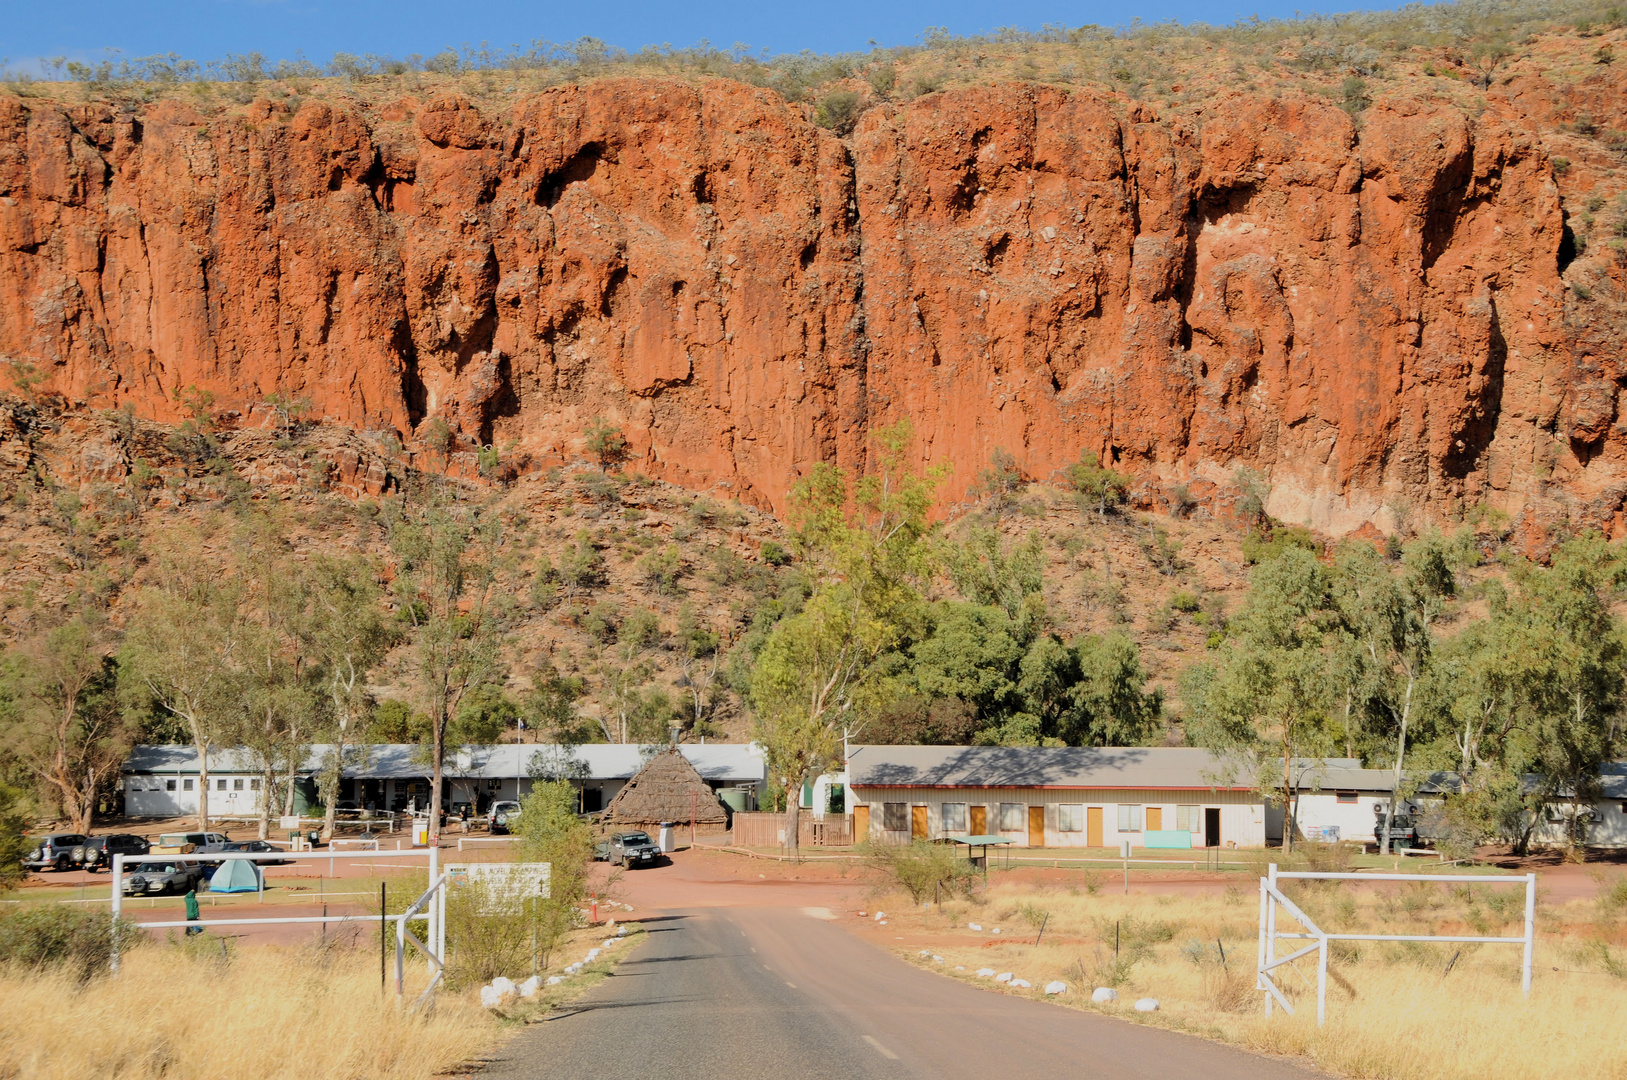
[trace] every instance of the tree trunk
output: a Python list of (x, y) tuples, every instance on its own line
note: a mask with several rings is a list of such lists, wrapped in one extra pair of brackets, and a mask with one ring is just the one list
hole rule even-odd
[(1293, 811), (1291, 764), (1292, 760), (1291, 753), (1285, 752), (1284, 759), (1284, 784), (1283, 789), (1284, 797), (1283, 850), (1285, 854), (1292, 851)]
[(197, 820), (200, 831), (207, 831), (209, 827), (208, 801), (210, 778), (208, 759), (209, 743), (205, 741), (194, 745), (199, 755), (199, 799)]
[(269, 820), (271, 809), (273, 771), (269, 760), (264, 759), (264, 766), (262, 773), (262, 794), (258, 828), (258, 838), (262, 840), (268, 839), (269, 833)]
[(447, 713), (443, 710), (436, 723), (433, 738), (433, 758), (431, 790), (429, 812), (429, 842), (431, 847), (438, 847), (440, 831), (440, 815), (444, 769), (444, 743), (446, 730), (449, 720)]
[(324, 842), (330, 842), (333, 835), (336, 817), (336, 809), (337, 793), (342, 775), (345, 744), (342, 740), (335, 746), (336, 758), (324, 779), (323, 786), (323, 794), (325, 805), (324, 821), (321, 835)]
[(789, 856), (795, 860), (799, 854), (799, 823), (801, 778), (796, 778), (794, 790), (788, 780), (786, 791), (787, 806), (786, 811), (786, 838), (785, 845)]

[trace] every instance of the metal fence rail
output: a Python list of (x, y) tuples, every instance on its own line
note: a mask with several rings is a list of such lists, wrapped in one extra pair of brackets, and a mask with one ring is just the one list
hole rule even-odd
[[(1523, 948), (1522, 993), (1530, 995), (1534, 955), (1536, 876), (1533, 872), (1521, 878), (1501, 876), (1280, 872), (1276, 864), (1269, 864), (1268, 875), (1260, 881), (1260, 916), (1257, 958), (1257, 989), (1263, 992), (1265, 1012), (1269, 1017), (1277, 1003), (1291, 1016), (1295, 1010), (1271, 973), (1286, 965), (1311, 983), (1293, 964), (1314, 952), (1318, 955), (1317, 994), (1317, 1022), (1320, 1027), (1325, 1021), (1329, 942), (1342, 940), (1459, 943), (1522, 944)], [(1277, 883), (1286, 880), (1419, 881), (1440, 884), (1523, 884), (1526, 890), (1524, 935), (1517, 937), (1442, 935), (1330, 933), (1321, 929), (1282, 892)], [(1275, 955), (1278, 940), (1311, 941), (1309, 945), (1282, 957)], [(1301, 932), (1279, 931), (1277, 927), (1279, 910), (1301, 926)]]
[[(441, 979), (445, 946), (445, 886), (449, 875), (440, 872), (440, 853), (437, 846), (426, 850), (342, 852), (221, 852), (190, 856), (192, 861), (206, 861), (331, 860), (335, 858), (374, 859), (428, 856), (430, 886), (403, 914), (296, 916), (156, 921), (138, 924), (145, 928), (163, 928), (297, 924), (320, 924), (365, 921), (396, 925), (396, 994), (403, 993), (405, 946), (409, 939), (427, 958), (431, 980), (423, 996), (427, 998)], [(124, 873), (126, 865), (187, 861), (189, 856), (169, 854), (129, 855), (115, 854), (112, 869), (110, 968), (117, 974), (120, 965), (118, 924), (122, 910)], [(425, 942), (406, 929), (410, 921), (426, 921)], [(255, 869), (263, 889), (263, 870)]]

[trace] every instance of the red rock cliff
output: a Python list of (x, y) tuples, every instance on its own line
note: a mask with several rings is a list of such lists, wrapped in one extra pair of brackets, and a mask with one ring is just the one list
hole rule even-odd
[[(791, 480), (817, 459), (859, 464), (870, 426), (912, 415), (925, 459), (952, 461), (960, 491), (999, 445), (1041, 480), (1088, 447), (1145, 479), (1152, 496), (1178, 482), (1222, 484), (1238, 462), (1270, 475), (1276, 513), (1339, 533), (1412, 506), (1488, 500), (1516, 512), (1552, 474), (1559, 411), (1574, 379), (1558, 261), (1564, 222), (1551, 168), (1528, 119), (1498, 97), (1478, 117), (1402, 99), (1375, 104), (1358, 129), (1343, 110), (1303, 99), (1233, 96), (1173, 118), (1108, 98), (1019, 84), (968, 89), (871, 109), (843, 142), (767, 92), (737, 84), (625, 79), (539, 92), (491, 116), (456, 98), (376, 107), (308, 101), (294, 112), (264, 102), (207, 117), (174, 100), (127, 111), (0, 96), (0, 354), (38, 365), (69, 398), (174, 419), (193, 385), (258, 424), (257, 403), (276, 390), (309, 397), (327, 419), (408, 436), (434, 416), (468, 439), (517, 448), (539, 462), (580, 456), (580, 432), (596, 413), (621, 422), (643, 470), (780, 508)], [(1569, 484), (1603, 523), (1618, 511), (1614, 383), (1569, 439)]]

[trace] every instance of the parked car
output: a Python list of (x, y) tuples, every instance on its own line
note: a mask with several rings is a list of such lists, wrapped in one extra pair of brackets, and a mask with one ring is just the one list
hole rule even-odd
[(615, 833), (608, 841), (599, 843), (595, 850), (595, 858), (601, 861), (608, 861), (626, 868), (654, 866), (663, 857), (659, 847), (644, 831)]
[(114, 855), (146, 855), (151, 847), (145, 838), (131, 834), (110, 834), (105, 836), (95, 836), (87, 838), (84, 843), (73, 850), (73, 860), (77, 866), (91, 872), (104, 868), (111, 869)]
[(26, 869), (42, 871), (49, 869), (65, 871), (73, 868), (74, 862), (73, 855), (74, 849), (84, 844), (86, 837), (81, 834), (64, 833), (47, 835), (41, 838), (25, 857), (23, 862)]
[(488, 813), (488, 826), (490, 831), (495, 834), (511, 832), (512, 828), (517, 822), (521, 813), (521, 807), (519, 803), (514, 801), (494, 801)]
[[(254, 840), (229, 842), (217, 849), (222, 852), (279, 853), (283, 850), (265, 840)], [(287, 865), (293, 864), (296, 860), (288, 859), (265, 859), (255, 861), (256, 865), (264, 866)]]
[(137, 896), (147, 895), (151, 896), (194, 891), (207, 872), (200, 863), (178, 860), (174, 862), (145, 864), (124, 879), (123, 889), (124, 895)]
[(157, 843), (151, 846), (151, 854), (190, 854), (204, 849), (212, 845), (225, 844), (229, 839), (223, 834), (214, 832), (162, 833)]

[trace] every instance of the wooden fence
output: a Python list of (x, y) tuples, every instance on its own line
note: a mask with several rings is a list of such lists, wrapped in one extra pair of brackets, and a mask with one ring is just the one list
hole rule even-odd
[[(785, 813), (737, 812), (733, 816), (733, 843), (738, 846), (755, 847), (784, 847), (786, 818)], [(850, 846), (853, 842), (853, 823), (850, 815), (827, 815), (820, 820), (805, 810), (799, 817), (799, 847), (822, 847)]]

